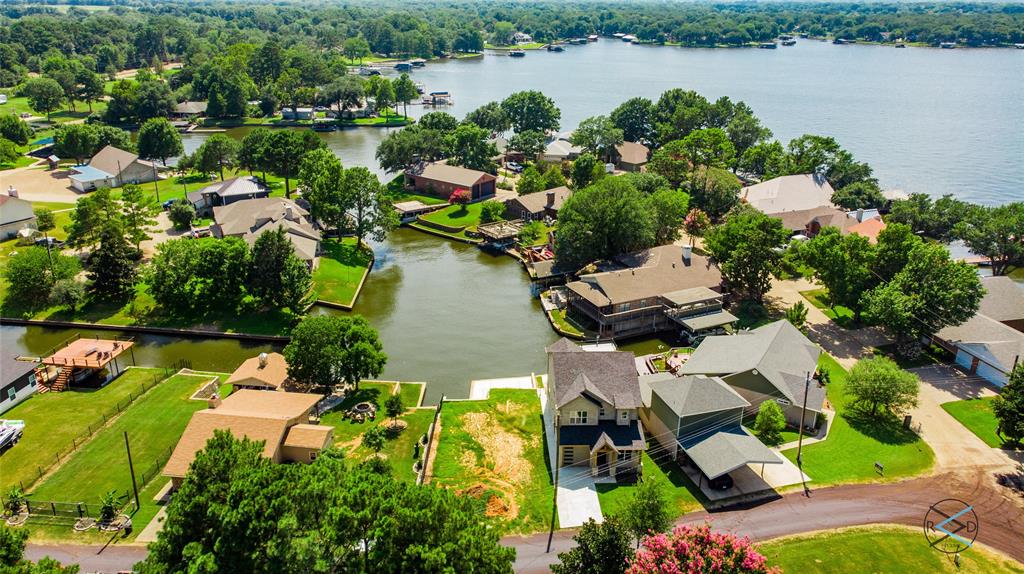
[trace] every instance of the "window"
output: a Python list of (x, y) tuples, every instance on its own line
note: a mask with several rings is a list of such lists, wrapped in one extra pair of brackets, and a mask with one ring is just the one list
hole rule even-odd
[(570, 415), (569, 424), (573, 424), (575, 425), (588, 423), (588, 411), (576, 411)]
[(629, 461), (632, 457), (632, 451), (623, 451), (620, 455), (620, 461), (623, 462)]
[(606, 415), (606, 409), (602, 407), (602, 408), (599, 409), (599, 417), (605, 417)]
[(7, 389), (8, 400), (14, 401), (13, 400), (15, 399), (16, 395), (16, 390), (13, 388), (15, 387), (11, 387)]
[(624, 410), (620, 411), (620, 421), (623, 422), (628, 422), (630, 416), (628, 411), (627, 410)]
[(568, 447), (563, 449), (563, 465), (570, 465), (574, 463), (575, 447)]

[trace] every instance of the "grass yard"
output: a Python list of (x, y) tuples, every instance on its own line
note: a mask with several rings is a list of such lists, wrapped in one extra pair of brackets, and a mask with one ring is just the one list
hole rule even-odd
[(418, 194), (406, 189), (404, 185), (405, 175), (398, 175), (384, 185), (387, 189), (387, 194), (393, 202), (400, 202), (417, 200), (427, 205), (438, 205), (447, 204), (446, 200), (434, 196)]
[[(365, 460), (375, 453), (361, 445), (362, 435), (372, 427), (383, 425), (387, 430), (392, 422), (384, 410), (385, 399), (395, 392), (396, 382), (361, 382), (359, 390), (348, 397), (335, 409), (321, 416), (321, 424), (334, 426), (335, 446), (343, 450), (347, 459)], [(388, 439), (381, 453), (390, 461), (395, 476), (402, 480), (415, 481), (416, 475), (412, 467), (421, 450), (416, 444), (429, 428), (434, 416), (434, 408), (417, 409), (423, 383), (397, 383), (406, 412), (398, 419), (405, 422), (407, 426), (399, 432), (388, 432)], [(359, 423), (343, 418), (344, 412), (359, 402), (370, 402), (378, 406), (376, 420)]]
[(0, 171), (24, 167), (28, 166), (35, 162), (38, 158), (22, 155), (17, 158), (14, 162), (4, 163), (0, 163)]
[(154, 377), (162, 376), (163, 371), (159, 369), (131, 368), (103, 388), (95, 390), (72, 390), (59, 393), (48, 393), (35, 395), (4, 413), (4, 418), (26, 421), (26, 425), (21, 442), (0, 457), (0, 492), (5, 492), (11, 486), (22, 483), (27, 487), (38, 475), (40, 467), (44, 467), (56, 460), (56, 455), (71, 447), (73, 439), (79, 439), (102, 423), (104, 415), (116, 410), (117, 403), (124, 403), (130, 394), (139, 394), (143, 384), (153, 384)]
[(505, 532), (524, 533), (542, 531), (550, 526), (553, 489), (546, 451), (539, 399), (534, 390), (494, 389), (487, 400), (447, 401), (442, 408), (440, 437), (433, 465), (433, 484), (449, 488), (476, 499), (482, 512), (495, 519)]
[(428, 214), (422, 217), (424, 220), (450, 227), (462, 227), (472, 230), (476, 228), (480, 223), (483, 201), (471, 204), (463, 205), (452, 205), (446, 208)]
[(1012, 574), (1024, 574), (1024, 565), (977, 545), (961, 554), (959, 568), (954, 564), (951, 556), (931, 548), (919, 528), (891, 525), (871, 525), (785, 538), (758, 544), (759, 551), (767, 557), (769, 565), (778, 565), (786, 572), (805, 574), (901, 574), (905, 573)]
[(206, 400), (189, 400), (191, 395), (213, 377), (176, 374), (160, 383), (134, 402), (123, 414), (79, 450), (53, 474), (33, 489), (32, 496), (36, 499), (98, 503), (105, 492), (113, 490), (121, 493), (131, 490), (131, 477), (128, 470), (123, 433), (128, 433), (136, 475), (138, 481), (151, 480), (157, 475), (142, 476), (160, 466), (181, 435), (194, 412), (207, 408)]
[(941, 405), (944, 410), (989, 446), (995, 448), (1015, 449), (1019, 446), (1003, 441), (996, 432), (998, 422), (992, 409), (992, 405), (995, 397), (984, 397), (980, 398), (949, 402)]
[(317, 298), (350, 307), (355, 304), (356, 292), (363, 278), (367, 274), (372, 263), (372, 252), (364, 246), (358, 246), (354, 236), (340, 239), (326, 239), (320, 243), (324, 252), (313, 275), (314, 287), (317, 293)]
[(841, 305), (830, 306), (828, 290), (823, 288), (814, 290), (804, 291), (799, 293), (812, 304), (819, 309), (836, 324), (845, 329), (855, 329), (863, 327), (869, 324), (863, 321), (858, 322), (854, 318), (854, 311)]
[[(902, 421), (894, 415), (887, 418), (866, 416), (849, 408), (848, 398), (845, 394), (846, 372), (830, 355), (822, 354), (819, 364), (820, 368), (829, 372), (831, 382), (827, 388), (828, 399), (836, 411), (828, 438), (824, 441), (803, 447), (804, 470), (813, 480), (813, 485), (822, 486), (838, 483), (888, 481), (919, 474), (930, 468), (934, 462), (934, 452), (916, 433), (902, 426)], [(797, 449), (783, 451), (784, 456), (795, 462)], [(884, 464), (884, 476), (879, 475), (874, 468), (875, 461)]]
[(563, 309), (557, 309), (550, 312), (549, 315), (559, 330), (568, 336), (574, 337), (582, 339), (585, 335), (584, 330), (576, 325), (575, 322), (570, 322), (566, 315), (566, 311)]
[[(701, 508), (705, 497), (680, 468), (672, 461), (664, 460), (664, 456), (656, 463), (645, 450), (642, 459), (644, 480), (652, 480), (664, 483), (673, 518)], [(617, 513), (621, 507), (629, 501), (635, 492), (636, 486), (627, 484), (597, 484), (596, 486), (602, 511), (606, 516)]]

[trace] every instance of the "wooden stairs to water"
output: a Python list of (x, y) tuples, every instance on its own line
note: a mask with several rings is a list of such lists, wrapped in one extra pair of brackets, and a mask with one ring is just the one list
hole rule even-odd
[(40, 383), (37, 383), (37, 392), (42, 393), (53, 391), (60, 392), (66, 389), (70, 381), (74, 368), (71, 366), (62, 366), (56, 378), (48, 382), (42, 382), (46, 379), (40, 378)]

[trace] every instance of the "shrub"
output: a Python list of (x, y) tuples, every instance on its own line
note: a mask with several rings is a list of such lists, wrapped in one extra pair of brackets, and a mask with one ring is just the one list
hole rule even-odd
[(499, 201), (493, 200), (488, 200), (481, 205), (481, 223), (489, 223), (503, 220), (505, 213), (505, 205)]
[(171, 204), (169, 211), (168, 216), (174, 225), (175, 229), (181, 231), (190, 230), (192, 221), (195, 219), (196, 213), (192, 205), (185, 199), (181, 199)]
[(854, 399), (854, 403), (862, 408), (868, 407), (870, 414), (877, 414), (879, 410), (897, 412), (916, 406), (920, 383), (918, 376), (903, 369), (888, 357), (873, 357), (860, 360), (850, 371), (847, 380), (847, 391)]
[(771, 446), (775, 446), (781, 443), (781, 431), (785, 429), (786, 422), (785, 417), (779, 405), (775, 401), (767, 400), (760, 404), (754, 425), (754, 429), (762, 441)]
[(766, 558), (755, 550), (748, 540), (729, 533), (713, 532), (707, 523), (699, 526), (679, 525), (669, 534), (660, 534), (646, 538), (632, 560), (626, 574), (653, 574), (665, 572), (684, 572), (696, 574), (782, 574), (780, 569), (768, 566)]

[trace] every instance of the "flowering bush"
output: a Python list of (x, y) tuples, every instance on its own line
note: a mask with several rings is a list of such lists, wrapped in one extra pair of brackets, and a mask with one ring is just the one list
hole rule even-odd
[(684, 220), (684, 230), (691, 239), (691, 246), (694, 244), (695, 238), (703, 236), (704, 231), (710, 226), (710, 220), (706, 213), (697, 208), (692, 208), (686, 216)]
[(645, 538), (627, 570), (628, 574), (781, 574), (781, 568), (767, 566), (766, 558), (754, 549), (747, 538), (740, 538), (732, 534), (712, 531), (710, 525), (706, 523), (699, 526), (680, 525), (668, 534), (659, 534)]
[(471, 200), (471, 194), (469, 190), (462, 188), (458, 188), (453, 191), (449, 197), (449, 203), (464, 206)]

